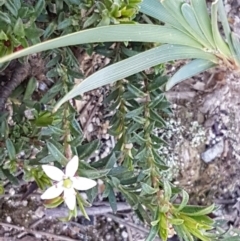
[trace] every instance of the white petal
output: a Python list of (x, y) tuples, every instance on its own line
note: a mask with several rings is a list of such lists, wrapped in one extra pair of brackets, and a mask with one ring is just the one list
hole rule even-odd
[(71, 177), (71, 179), (73, 183), (73, 188), (77, 189), (78, 190), (84, 190), (82, 191), (90, 189), (98, 184), (97, 183), (97, 182), (93, 180), (87, 178), (81, 177)]
[(51, 179), (55, 181), (59, 181), (63, 180), (64, 174), (60, 169), (54, 166), (46, 165), (42, 165), (42, 167), (47, 176), (51, 178)]
[(47, 189), (41, 196), (41, 199), (52, 199), (57, 197), (60, 196), (60, 195), (63, 191), (64, 190), (63, 183), (64, 182), (60, 182), (56, 184)]
[(66, 170), (65, 173), (67, 177), (73, 177), (77, 171), (79, 162), (78, 157), (75, 155), (68, 163), (66, 166)]
[(72, 188), (65, 188), (64, 191), (64, 200), (67, 206), (70, 210), (74, 210), (74, 209), (76, 205), (76, 197), (75, 190)]

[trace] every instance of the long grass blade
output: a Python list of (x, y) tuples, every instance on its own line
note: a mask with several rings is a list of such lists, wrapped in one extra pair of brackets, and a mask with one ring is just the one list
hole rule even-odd
[(60, 100), (55, 107), (54, 110), (56, 110), (65, 102), (71, 99), (88, 91), (99, 87), (105, 85), (109, 84), (132, 75), (156, 65), (170, 61), (181, 59), (185, 59), (198, 58), (206, 59), (215, 63), (218, 62), (217, 58), (211, 54), (195, 48), (179, 45), (171, 45), (167, 44), (152, 49), (136, 55), (127, 59), (121, 61), (103, 69), (95, 73), (81, 82), (78, 86), (74, 87), (71, 91)]
[(182, 0), (162, 0), (162, 5), (164, 6), (165, 10), (166, 11), (167, 11), (171, 14), (173, 19), (175, 19), (175, 21), (180, 23), (185, 30), (185, 31), (188, 35), (193, 36), (197, 41), (199, 38), (199, 37), (193, 28), (191, 27), (182, 14), (182, 12), (181, 8), (184, 3), (184, 1)]
[(81, 31), (60, 37), (55, 39), (40, 43), (7, 56), (0, 58), (0, 63), (8, 61), (31, 54), (51, 49), (72, 45), (84, 44), (85, 43), (108, 42), (133, 41), (138, 42), (147, 42), (164, 43), (185, 45), (194, 47), (199, 48), (203, 47), (196, 41), (191, 38), (180, 31), (171, 27), (160, 26), (156, 25), (145, 24), (141, 24), (131, 25), (127, 24), (125, 25), (115, 25), (95, 28)]
[(232, 54), (233, 55), (235, 55), (235, 53), (231, 37), (231, 32), (227, 17), (225, 11), (224, 4), (223, 6), (223, 2), (224, 1), (220, 0), (218, 2), (218, 8), (219, 18), (222, 24), (225, 36), (226, 39), (229, 47)]
[(141, 4), (140, 5), (140, 12), (141, 12), (156, 19), (160, 21), (168, 24), (184, 32), (185, 31), (183, 27), (173, 18), (172, 18), (171, 14), (168, 13), (161, 3), (160, 0), (143, 0)]
[(206, 47), (210, 49), (212, 48), (211, 44), (208, 41), (204, 35), (199, 25), (193, 10), (191, 6), (187, 3), (183, 3), (185, 4), (182, 4), (181, 10), (184, 17), (187, 22), (195, 32), (196, 34), (194, 35), (198, 37), (198, 41), (200, 42)]
[(236, 34), (234, 33), (231, 34), (233, 46), (235, 51), (234, 57), (238, 62), (240, 65), (240, 42)]
[(228, 46), (224, 40), (223, 39), (219, 31), (218, 24), (217, 11), (218, 13), (218, 1), (220, 0), (216, 0), (216, 1), (212, 3), (211, 14), (211, 19), (212, 31), (215, 44), (219, 52), (227, 56), (227, 57), (231, 57), (231, 52)]
[(215, 43), (214, 43), (212, 31), (210, 17), (209, 18), (206, 2), (206, 0), (191, 0), (191, 4), (193, 8), (195, 15), (201, 29), (205, 36), (208, 40), (212, 47), (215, 47)]
[(193, 76), (206, 70), (215, 66), (216, 65), (212, 62), (204, 59), (198, 59), (194, 60), (185, 65), (173, 75), (171, 79), (167, 82), (166, 87), (167, 92), (169, 90), (174, 86), (179, 83)]

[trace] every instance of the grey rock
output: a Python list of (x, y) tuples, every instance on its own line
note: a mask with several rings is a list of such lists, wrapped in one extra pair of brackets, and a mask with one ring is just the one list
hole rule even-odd
[(208, 149), (204, 152), (201, 154), (201, 158), (205, 163), (209, 163), (213, 161), (216, 157), (218, 157), (223, 153), (224, 147), (224, 142), (222, 139), (221, 141), (217, 143), (217, 144), (212, 147)]

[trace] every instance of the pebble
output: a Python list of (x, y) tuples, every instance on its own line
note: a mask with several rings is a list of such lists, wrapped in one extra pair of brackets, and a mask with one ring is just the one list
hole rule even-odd
[(222, 139), (221, 141), (201, 154), (201, 158), (205, 163), (209, 163), (213, 161), (216, 157), (218, 157), (223, 153), (224, 147), (224, 142)]
[(87, 128), (88, 132), (92, 132), (94, 129), (93, 125), (94, 124), (90, 123)]
[(12, 197), (15, 193), (15, 190), (12, 188), (9, 189), (9, 193)]
[(128, 238), (128, 233), (125, 231), (124, 230), (121, 234), (121, 235), (124, 239)]
[(12, 220), (10, 216), (7, 216), (6, 218), (6, 222), (9, 223), (11, 223)]
[(35, 214), (38, 218), (42, 218), (44, 216), (45, 212), (44, 211), (44, 207), (41, 206), (37, 208), (35, 212)]

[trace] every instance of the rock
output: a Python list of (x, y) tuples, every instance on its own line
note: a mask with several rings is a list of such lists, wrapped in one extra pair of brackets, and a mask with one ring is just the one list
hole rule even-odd
[(216, 157), (218, 157), (223, 153), (224, 147), (224, 142), (222, 139), (221, 141), (217, 143), (217, 144), (212, 147), (208, 149), (204, 152), (201, 154), (201, 158), (205, 163), (209, 163), (213, 161)]

